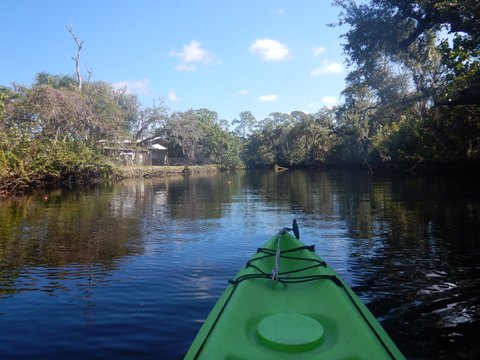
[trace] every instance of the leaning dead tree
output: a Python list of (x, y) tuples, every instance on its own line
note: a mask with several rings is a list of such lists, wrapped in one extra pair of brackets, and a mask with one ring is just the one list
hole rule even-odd
[(76, 73), (78, 84), (78, 88), (81, 89), (82, 85), (82, 79), (80, 69), (80, 53), (83, 46), (83, 41), (80, 41), (75, 34), (74, 35), (73, 29), (71, 26), (67, 26), (67, 29), (72, 36), (75, 41), (77, 45), (77, 50), (76, 57), (72, 57), (76, 64)]

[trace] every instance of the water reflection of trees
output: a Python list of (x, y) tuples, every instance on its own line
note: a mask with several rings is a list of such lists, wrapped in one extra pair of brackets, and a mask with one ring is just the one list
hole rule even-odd
[(63, 266), (69, 264), (79, 264), (112, 263), (117, 258), (143, 252), (143, 233), (151, 224), (174, 219), (218, 218), (222, 216), (222, 208), (224, 204), (230, 202), (232, 195), (241, 184), (242, 176), (234, 176), (230, 174), (223, 174), (219, 176), (176, 177), (143, 181), (133, 180), (111, 188), (94, 191), (74, 192), (65, 192), (59, 191), (40, 195), (28, 196), (2, 202), (0, 209), (0, 264), (2, 268), (29, 266)]
[(224, 209), (224, 205), (232, 202), (233, 197), (243, 185), (245, 173), (241, 171), (234, 173), (224, 173), (213, 175), (198, 175), (181, 178), (181, 180), (168, 182), (168, 191), (169, 217), (173, 219), (213, 219), (222, 217)]
[(41, 196), (24, 197), (11, 201), (3, 203), (0, 209), (0, 221), (2, 225), (0, 232), (1, 253), (0, 257), (2, 267), (40, 266), (61, 266), (74, 263), (84, 264), (112, 262), (116, 258), (142, 251), (135, 241), (138, 237), (138, 218), (125, 214), (116, 213), (118, 197), (112, 192), (83, 192), (63, 194), (59, 191)]

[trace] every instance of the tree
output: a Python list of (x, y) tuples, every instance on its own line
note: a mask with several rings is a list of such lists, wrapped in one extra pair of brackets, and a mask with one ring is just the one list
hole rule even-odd
[(217, 163), (227, 168), (237, 168), (241, 167), (245, 164), (240, 157), (243, 151), (244, 147), (243, 143), (240, 142), (238, 138), (231, 133), (225, 130), (224, 135), (224, 141), (221, 152), (219, 153)]
[(116, 89), (113, 94), (116, 101), (122, 110), (124, 114), (125, 118), (124, 129), (130, 133), (134, 138), (138, 128), (139, 114), (141, 109), (141, 105), (138, 99), (137, 95), (128, 92), (126, 88)]
[(46, 85), (50, 86), (56, 89), (63, 88), (68, 88), (72, 89), (74, 87), (78, 85), (74, 77), (69, 75), (54, 75), (47, 72), (41, 72), (36, 75), (35, 81), (33, 86), (37, 86)]
[(30, 88), (22, 86), (16, 86), (14, 90), (15, 101), (9, 101), (6, 106), (4, 122), (10, 128), (17, 129), (30, 138), (45, 139), (56, 141), (77, 140), (87, 142), (95, 146), (100, 139), (114, 139), (126, 136), (126, 117), (125, 113), (118, 103), (115, 90), (108, 84), (102, 82), (86, 83), (80, 93), (76, 87), (53, 87), (49, 85), (37, 84)]
[[(163, 99), (159, 99), (157, 104), (154, 100), (153, 105), (137, 111), (137, 116), (136, 118), (132, 116), (130, 119), (127, 119), (132, 129), (136, 140), (140, 140), (144, 138), (152, 135), (162, 127), (163, 127), (168, 116), (168, 109), (165, 105)], [(132, 107), (128, 110), (131, 110), (130, 115), (134, 115), (134, 108)]]
[(193, 110), (202, 130), (202, 136), (199, 140), (199, 148), (198, 157), (204, 161), (208, 161), (214, 163), (221, 163), (221, 160), (223, 153), (227, 148), (228, 137), (226, 132), (222, 127), (221, 123), (218, 117), (218, 113), (204, 108), (195, 110)]
[(248, 134), (252, 132), (256, 125), (256, 119), (250, 111), (244, 111), (239, 114), (240, 119), (235, 119), (232, 121), (232, 125), (238, 125), (235, 129), (235, 133), (239, 136), (244, 139), (246, 139)]
[(101, 115), (110, 118), (112, 114), (98, 111), (101, 107), (92, 108), (87, 98), (75, 88), (54, 88), (48, 85), (37, 85), (31, 88), (14, 85), (13, 90), (0, 91), (0, 154), (0, 196), (21, 191), (47, 182), (68, 181), (81, 178), (87, 174), (90, 178), (94, 174), (107, 174), (112, 172), (111, 166), (102, 161), (102, 157), (93, 150), (98, 129), (91, 128)]
[[(338, 25), (350, 25), (344, 36), (344, 51), (348, 56), (352, 69), (347, 78), (347, 86), (343, 93), (346, 103), (339, 108), (337, 130), (343, 140), (336, 150), (337, 157), (362, 159), (367, 165), (373, 160), (417, 162), (434, 161), (441, 159), (472, 159), (476, 157), (480, 126), (478, 105), (480, 97), (476, 97), (480, 83), (480, 44), (478, 16), (480, 12), (480, 2), (472, 0), (437, 1), (433, 0), (369, 0), (362, 2), (350, 0), (335, 0), (335, 4), (343, 8)], [(450, 109), (456, 104), (474, 104), (468, 108)], [(449, 107), (435, 108), (434, 103), (450, 105)]]
[(191, 109), (184, 112), (174, 112), (168, 119), (165, 126), (166, 137), (169, 143), (169, 153), (175, 156), (175, 155), (185, 157), (190, 164), (196, 163), (195, 162), (199, 146), (199, 141), (203, 136), (203, 131), (200, 123), (195, 115), (195, 111)]
[(289, 114), (277, 112), (273, 113), (267, 118), (261, 121), (256, 131), (249, 137), (245, 153), (245, 161), (252, 166), (271, 166), (276, 164), (286, 166), (320, 166), (325, 164), (337, 143), (337, 135), (333, 132), (335, 111), (329, 109), (322, 109), (316, 114), (308, 114), (301, 111), (294, 111)]
[(82, 88), (81, 95), (86, 104), (84, 108), (88, 115), (78, 119), (80, 128), (84, 134), (82, 140), (95, 144), (102, 139), (113, 139), (124, 138), (128, 135), (125, 130), (127, 118), (117, 99), (117, 91), (109, 84), (101, 81), (97, 82), (85, 83)]
[(203, 135), (200, 140), (199, 155), (200, 161), (207, 161), (211, 163), (218, 164), (228, 168), (235, 168), (243, 165), (240, 157), (243, 147), (243, 141), (234, 136), (228, 129), (228, 123), (224, 120), (218, 118), (217, 112), (206, 109), (199, 109), (194, 111), (201, 126)]
[(228, 130), (224, 125), (224, 121), (219, 119), (216, 112), (204, 108), (195, 110), (191, 109), (185, 112), (175, 112), (168, 119), (162, 134), (168, 142), (169, 152), (171, 157), (183, 157), (191, 164), (199, 164), (210, 163), (219, 164), (229, 168), (241, 166), (242, 162), (240, 158), (241, 144)]
[(9, 104), (5, 121), (8, 127), (15, 129), (32, 138), (37, 138), (59, 140), (65, 140), (68, 138), (82, 138), (81, 132), (81, 128), (78, 123), (79, 120), (90, 116), (83, 111), (88, 110), (82, 97), (77, 92), (59, 90), (46, 85), (42, 85), (31, 88), (21, 87), (16, 87), (16, 100)]
[[(462, 72), (466, 72), (475, 77), (474, 83), (479, 81), (480, 26), (478, 20), (480, 12), (480, 3), (476, 0), (454, 0), (448, 1), (426, 0), (371, 0), (358, 4), (353, 0), (335, 0), (334, 4), (344, 8), (337, 25), (348, 24), (351, 28), (343, 36), (346, 41), (344, 48), (352, 63), (372, 74), (379, 58), (385, 58), (390, 62), (405, 66), (415, 74), (415, 69), (420, 63), (438, 69), (438, 73), (433, 76), (429, 82), (422, 81), (421, 76), (417, 78), (417, 87), (424, 92), (429, 88), (434, 91), (438, 88), (443, 88)], [(441, 37), (446, 31), (453, 37), (453, 41), (442, 39), (440, 48), (436, 47)], [(447, 84), (439, 82), (443, 78)]]
[(306, 146), (309, 152), (305, 161), (307, 166), (312, 166), (325, 165), (329, 160), (332, 155), (334, 149), (340, 141), (338, 135), (334, 130), (337, 122), (336, 113), (337, 109), (333, 107), (325, 107), (321, 109), (311, 117), (307, 117), (300, 125), (305, 129), (307, 145)]
[(245, 148), (245, 153), (244, 158), (246, 163), (251, 166), (272, 166), (277, 163), (275, 154), (275, 150), (269, 135), (265, 131), (258, 129), (251, 135)]

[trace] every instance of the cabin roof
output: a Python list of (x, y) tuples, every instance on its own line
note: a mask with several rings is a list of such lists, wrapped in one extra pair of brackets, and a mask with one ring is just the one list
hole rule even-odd
[(167, 150), (167, 148), (159, 144), (155, 143), (148, 147), (149, 149), (160, 150)]

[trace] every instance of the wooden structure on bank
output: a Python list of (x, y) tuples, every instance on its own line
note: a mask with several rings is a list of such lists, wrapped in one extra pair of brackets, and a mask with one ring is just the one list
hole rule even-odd
[(152, 137), (143, 139), (134, 143), (129, 140), (110, 142), (103, 140), (99, 141), (103, 149), (103, 153), (111, 159), (115, 163), (119, 165), (158, 165), (156, 166), (168, 165), (168, 155), (167, 148), (160, 144), (161, 139), (158, 137)]

